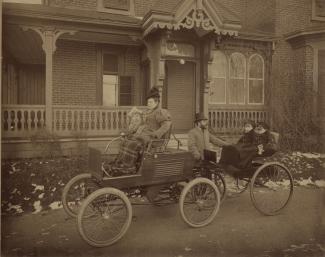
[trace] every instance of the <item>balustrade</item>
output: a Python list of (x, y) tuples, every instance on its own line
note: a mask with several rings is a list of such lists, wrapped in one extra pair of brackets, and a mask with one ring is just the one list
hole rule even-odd
[(6, 138), (7, 137), (27, 137), (40, 128), (44, 128), (45, 124), (45, 105), (2, 105), (2, 137)]
[(242, 133), (243, 122), (248, 119), (255, 121), (253, 122), (261, 121), (268, 122), (267, 111), (265, 110), (238, 110), (218, 109), (214, 107), (209, 107), (209, 127), (217, 133), (224, 133), (233, 134)]
[[(53, 133), (61, 137), (69, 137), (80, 136), (84, 137), (105, 136), (116, 135), (121, 131), (127, 129), (127, 114), (132, 107), (114, 107), (92, 106), (61, 106), (55, 105), (53, 108), (52, 118), (53, 117), (52, 125)], [(12, 138), (16, 137), (23, 138), (28, 138), (38, 130), (45, 128), (45, 105), (2, 105), (2, 138)], [(241, 132), (242, 126), (242, 122), (247, 119), (255, 121), (268, 121), (267, 110), (242, 110), (220, 109), (209, 106), (209, 118), (210, 126), (215, 132), (220, 133), (236, 134)], [(141, 109), (146, 107), (137, 107)]]

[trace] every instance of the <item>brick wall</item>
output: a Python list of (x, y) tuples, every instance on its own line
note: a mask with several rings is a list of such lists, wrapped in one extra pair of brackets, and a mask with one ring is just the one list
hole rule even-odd
[(276, 15), (275, 24), (276, 34), (280, 35), (292, 32), (303, 29), (307, 27), (319, 25), (325, 22), (311, 20), (312, 14), (312, 0), (285, 0), (287, 1), (280, 0), (276, 0)]
[[(273, 79), (273, 92), (272, 104), (275, 124), (277, 124), (280, 130), (283, 123), (284, 115), (287, 115), (292, 122), (291, 126), (297, 126), (301, 128), (307, 128), (311, 123), (310, 119), (313, 115), (313, 94), (311, 90), (313, 85), (313, 49), (309, 46), (296, 42), (289, 42), (285, 40), (286, 35), (313, 26), (320, 24), (320, 21), (311, 21), (312, 13), (312, 5), (310, 0), (290, 0), (284, 1), (280, 0), (276, 0), (275, 19), (275, 32), (278, 39), (273, 57), (273, 67), (272, 71)], [(296, 120), (299, 123), (295, 124)], [(311, 134), (315, 132), (310, 131)]]
[(274, 18), (275, 4), (274, 0), (215, 0), (234, 13), (240, 18), (243, 29), (248, 30), (258, 30), (264, 32), (274, 32)]
[(96, 44), (79, 42), (58, 40), (57, 45), (57, 49), (54, 56), (53, 79), (53, 104), (90, 105), (96, 105), (96, 77), (97, 79), (96, 70)]
[(157, 1), (158, 0), (134, 0), (135, 14), (136, 16), (141, 17), (145, 16), (145, 15)]
[(84, 9), (91, 10), (95, 10), (97, 6), (97, 0), (48, 0), (48, 4), (51, 6), (59, 7), (72, 8)]
[[(71, 41), (64, 41), (60, 40), (57, 45), (58, 47), (54, 56), (53, 79), (53, 104), (74, 105), (97, 105), (101, 104), (96, 101), (97, 81), (97, 44)], [(130, 76), (134, 76), (135, 96), (135, 103), (138, 104), (140, 103), (141, 90), (140, 85), (140, 50), (137, 48), (128, 48), (123, 58), (121, 75)]]
[[(91, 10), (96, 10), (97, 8), (97, 0), (48, 0), (48, 4), (51, 6), (69, 8), (73, 8)], [(134, 0), (134, 2), (135, 16), (142, 17), (146, 14), (157, 0)]]

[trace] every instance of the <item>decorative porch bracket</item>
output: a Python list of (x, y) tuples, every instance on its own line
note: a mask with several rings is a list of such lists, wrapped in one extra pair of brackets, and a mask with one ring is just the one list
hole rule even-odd
[(53, 131), (52, 103), (53, 87), (53, 55), (57, 49), (56, 44), (57, 39), (63, 34), (68, 33), (72, 35), (77, 32), (73, 30), (57, 29), (55, 27), (45, 26), (20, 26), (25, 31), (32, 30), (39, 34), (42, 40), (42, 48), (45, 53), (46, 59), (46, 73), (45, 86), (46, 84), (45, 93), (45, 104), (46, 102), (45, 111), (45, 124), (47, 129), (51, 132)]

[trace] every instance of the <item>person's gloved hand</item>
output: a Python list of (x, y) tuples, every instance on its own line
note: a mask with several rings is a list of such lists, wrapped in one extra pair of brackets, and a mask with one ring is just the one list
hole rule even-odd
[(262, 154), (264, 151), (263, 145), (261, 144), (257, 146), (258, 150), (258, 154), (261, 155), (262, 155)]

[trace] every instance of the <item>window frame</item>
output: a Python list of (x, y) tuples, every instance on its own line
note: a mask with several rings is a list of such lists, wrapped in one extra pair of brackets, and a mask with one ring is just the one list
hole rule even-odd
[(97, 0), (97, 11), (102, 12), (110, 13), (114, 14), (118, 14), (130, 16), (135, 16), (134, 0), (128, 0), (129, 4), (129, 6), (128, 10), (124, 10), (116, 8), (111, 8), (105, 7), (103, 1), (105, 0)]
[(316, 0), (312, 0), (312, 15), (311, 20), (316, 21), (325, 21), (325, 17), (323, 16), (321, 16), (317, 15), (316, 6)]
[[(264, 105), (265, 101), (265, 64), (264, 59), (260, 54), (256, 53), (253, 53), (248, 59), (247, 79), (247, 104), (250, 105)], [(249, 93), (250, 89), (250, 80), (257, 80), (262, 81), (262, 102), (260, 103), (251, 103), (250, 101), (250, 97)], [(250, 68), (251, 60), (254, 56), (258, 56), (262, 62), (262, 79), (255, 78), (251, 78), (250, 75)]]
[[(130, 75), (122, 73), (121, 68), (122, 64), (121, 62), (123, 58), (123, 54), (119, 52), (115, 52), (111, 50), (102, 50), (100, 53), (100, 80), (99, 78), (101, 87), (100, 91), (101, 97), (101, 105), (107, 107), (122, 107), (125, 105), (120, 105), (120, 89), (121, 77), (130, 77), (131, 89), (131, 94), (130, 92), (131, 99), (131, 103), (130, 107), (134, 105), (135, 95), (135, 90), (134, 86), (135, 80), (134, 75)], [(113, 75), (117, 76), (117, 85), (115, 91), (115, 103), (117, 104), (104, 105), (104, 85), (103, 81), (104, 75)], [(108, 71), (104, 71), (104, 58), (105, 54), (111, 55), (115, 55), (117, 58), (117, 70), (116, 72)]]
[[(247, 105), (246, 96), (247, 85), (246, 87), (247, 81), (247, 60), (244, 54), (240, 52), (233, 52), (229, 55), (228, 70), (228, 75), (229, 73), (227, 87), (228, 94), (227, 103), (231, 105)], [(244, 98), (243, 102), (231, 102), (230, 99), (230, 83), (231, 79), (240, 79), (244, 80)], [(245, 67), (244, 68), (244, 76), (242, 77), (231, 77), (231, 57), (236, 54), (237, 54), (243, 57)]]

